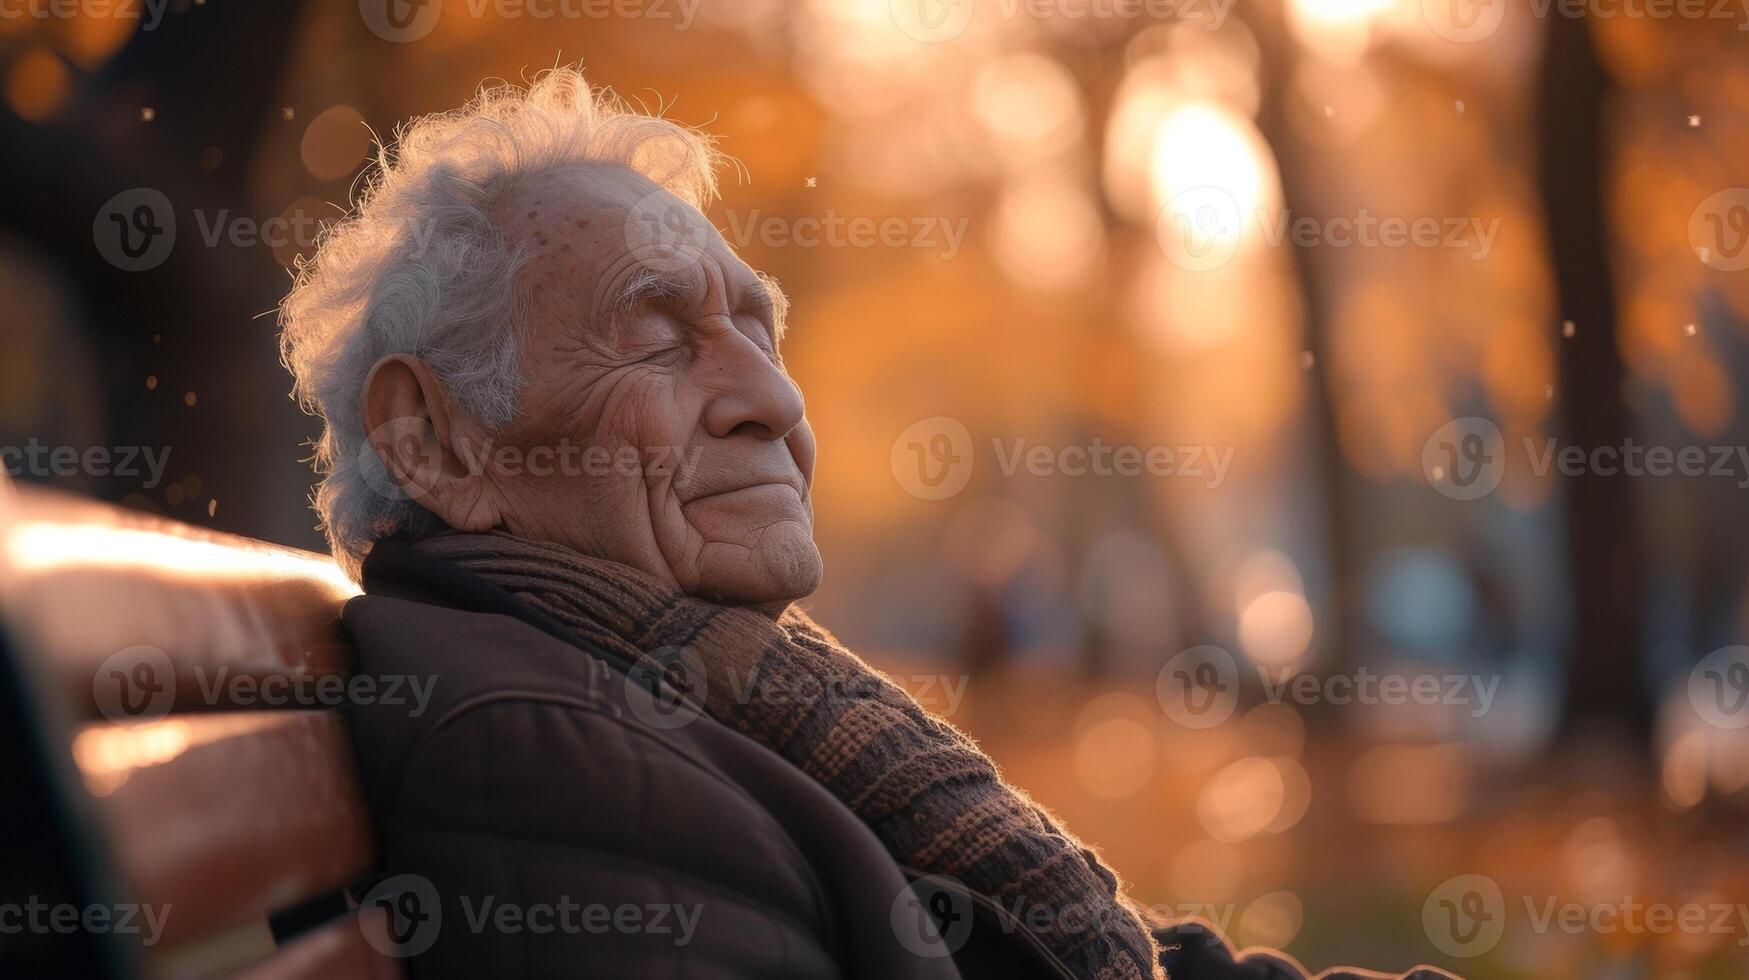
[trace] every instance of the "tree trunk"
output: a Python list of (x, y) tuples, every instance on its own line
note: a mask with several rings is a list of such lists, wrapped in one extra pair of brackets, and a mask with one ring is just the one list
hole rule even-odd
[[(1624, 370), (1616, 339), (1617, 310), (1609, 264), (1604, 178), (1606, 151), (1603, 116), (1610, 85), (1594, 49), (1588, 20), (1555, 16), (1546, 22), (1545, 52), (1538, 94), (1539, 180), (1545, 208), (1559, 319), (1574, 321), (1577, 334), (1558, 343), (1558, 379), (1565, 418), (1565, 443), (1589, 451), (1602, 446), (1621, 446), (1631, 431), (1623, 394)], [(1641, 665), (1645, 565), (1629, 479), (1586, 472), (1561, 481), (1574, 616), (1573, 644), (1559, 734), (1567, 744), (1611, 728), (1640, 752), (1648, 748), (1653, 716)]]

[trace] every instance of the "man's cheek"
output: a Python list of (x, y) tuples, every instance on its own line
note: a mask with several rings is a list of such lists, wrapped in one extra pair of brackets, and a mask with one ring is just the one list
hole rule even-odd
[(612, 473), (622, 476), (642, 474), (645, 447), (658, 429), (658, 400), (647, 391), (649, 386), (635, 376), (627, 375), (608, 379), (599, 387), (602, 391), (593, 425), (588, 426), (586, 438), (599, 457), (610, 459)]
[(647, 427), (656, 408), (669, 398), (673, 388), (672, 372), (653, 364), (634, 362), (608, 365), (575, 364), (565, 367), (566, 375), (559, 396), (545, 400), (553, 415), (547, 422), (599, 442), (610, 443), (616, 438), (631, 441), (635, 435)]
[(646, 482), (653, 487), (663, 487), (684, 497), (698, 478), (705, 456), (702, 441), (696, 438), (698, 421), (696, 416), (686, 416), (674, 402), (658, 400), (642, 416), (636, 444)]

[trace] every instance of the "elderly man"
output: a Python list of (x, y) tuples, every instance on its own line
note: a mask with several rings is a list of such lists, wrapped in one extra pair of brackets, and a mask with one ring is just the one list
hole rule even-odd
[(787, 302), (776, 284), (741, 263), (699, 211), (714, 195), (718, 156), (706, 137), (592, 92), (577, 70), (548, 71), (528, 90), (494, 86), (459, 111), (415, 120), (381, 161), (355, 213), (327, 237), (283, 304), (284, 353), (303, 403), (325, 420), (316, 503), (336, 556), (366, 588), (345, 610), (366, 673), (436, 679), (434, 702), (418, 718), (383, 704), (356, 710), (354, 735), (384, 845), (389, 933), (421, 974), (748, 977), (1301, 977), (1279, 953), (1235, 958), (1206, 926), (1157, 924), (1129, 902), (1097, 856), (1011, 785), (963, 734), (928, 713), (790, 605), (821, 581), (809, 494), (815, 450), (801, 395), (779, 356)]

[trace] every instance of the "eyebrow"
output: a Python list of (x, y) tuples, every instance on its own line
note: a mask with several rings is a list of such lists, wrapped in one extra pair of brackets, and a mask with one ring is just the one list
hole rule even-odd
[(754, 274), (761, 288), (744, 297), (743, 302), (751, 307), (772, 325), (774, 341), (781, 341), (786, 331), (790, 300), (775, 278), (763, 272), (755, 271)]
[[(610, 306), (615, 315), (626, 313), (639, 304), (672, 299), (685, 295), (692, 287), (689, 282), (654, 269), (641, 268), (630, 276)], [(740, 290), (739, 300), (735, 305), (735, 312), (753, 312), (771, 325), (774, 341), (781, 341), (786, 329), (790, 301), (775, 278), (765, 273), (754, 271), (759, 288)]]
[(611, 311), (616, 314), (626, 313), (640, 303), (676, 297), (684, 294), (687, 288), (685, 283), (653, 269), (641, 268), (632, 273), (610, 305)]

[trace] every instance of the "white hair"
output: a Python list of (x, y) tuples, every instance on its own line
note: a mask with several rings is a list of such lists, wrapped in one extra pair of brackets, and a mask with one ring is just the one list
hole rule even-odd
[(416, 356), (429, 365), (464, 412), (492, 430), (515, 419), (525, 378), (520, 367), (526, 294), (517, 281), (525, 250), (505, 236), (495, 216), (502, 201), (532, 175), (583, 164), (629, 167), (700, 210), (715, 197), (719, 154), (711, 137), (661, 117), (637, 111), (606, 89), (592, 92), (580, 69), (563, 67), (544, 72), (526, 89), (506, 83), (487, 84), (463, 108), (415, 119), (379, 150), (372, 173), (349, 216), (323, 233), (314, 256), (298, 266), (293, 287), (280, 306), (282, 360), (295, 377), (294, 394), (305, 410), (325, 420), (312, 460), (321, 479), (312, 500), (337, 561), (353, 577), (372, 542), (397, 533), (421, 537), (441, 525), (429, 511), (397, 490), (363, 431), (361, 395), (369, 373), (381, 358), (398, 353)]

